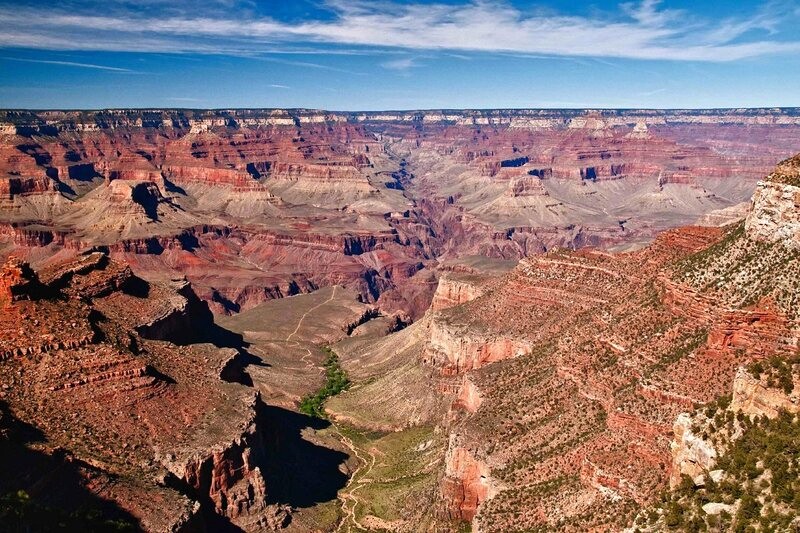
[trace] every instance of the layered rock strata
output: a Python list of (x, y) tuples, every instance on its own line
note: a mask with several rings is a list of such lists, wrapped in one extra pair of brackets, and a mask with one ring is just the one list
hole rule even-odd
[[(259, 397), (251, 388), (219, 378), (231, 374), (228, 353), (207, 343), (178, 346), (174, 343), (207, 342), (215, 326), (207, 306), (196, 297), (186, 282), (167, 284), (148, 283), (132, 274), (131, 269), (101, 253), (93, 253), (35, 272), (18, 258), (8, 261), (0, 272), (0, 290), (4, 320), (0, 328), (0, 407), (7, 407), (17, 421), (42, 436), (30, 444), (0, 438), (0, 445), (8, 449), (0, 465), (4, 471), (12, 465), (24, 476), (3, 476), (0, 491), (27, 490), (37, 501), (50, 491), (61, 492), (60, 486), (70, 486), (86, 500), (104, 500), (101, 508), (146, 531), (199, 531), (221, 521), (251, 530), (269, 530), (283, 527), (289, 520), (286, 507), (276, 504), (261, 473), (269, 455)], [(39, 461), (53, 462), (57, 474), (37, 473)], [(71, 513), (72, 498), (55, 498), (52, 504)], [(70, 480), (61, 475), (74, 470), (73, 465), (79, 465)]]
[[(755, 180), (797, 143), (798, 113), (792, 109), (670, 111), (552, 110), (427, 111), (396, 113), (336, 113), (302, 110), (140, 110), (0, 112), (0, 240), (3, 256), (14, 250), (35, 262), (59, 252), (102, 246), (152, 280), (186, 276), (217, 313), (235, 313), (268, 299), (344, 283), (389, 313), (402, 311), (416, 320), (431, 301), (439, 261), (476, 255), (514, 260), (557, 247), (599, 246), (611, 249), (642, 245), (656, 233), (749, 198)], [(210, 234), (196, 229), (203, 225), (215, 228)]]

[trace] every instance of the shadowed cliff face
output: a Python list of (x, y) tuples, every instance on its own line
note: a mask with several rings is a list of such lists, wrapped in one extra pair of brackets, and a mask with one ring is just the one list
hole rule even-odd
[[(668, 437), (676, 414), (725, 390), (739, 363), (796, 347), (796, 255), (783, 253), (797, 238), (784, 222), (796, 222), (792, 176), (760, 185), (748, 223), (731, 228), (692, 228), (659, 233), (748, 199), (759, 177), (796, 142), (799, 129), (796, 111), (719, 112), (460, 112), (436, 114), (320, 114), (313, 112), (104, 112), (81, 118), (71, 113), (5, 113), (0, 145), (0, 256), (19, 255), (0, 272), (0, 362), (6, 400), (16, 416), (47, 437), (37, 452), (53, 458), (61, 447), (96, 470), (80, 467), (80, 476), (114, 476), (113, 490), (88, 484), (96, 498), (111, 497), (146, 529), (174, 528), (204, 520), (210, 529), (276, 529), (288, 525), (292, 509), (312, 514), (335, 500), (355, 462), (330, 426), (288, 409), (319, 383), (319, 344), (335, 343), (343, 365), (362, 385), (332, 401), (338, 419), (386, 431), (437, 423), (443, 454), (425, 473), (436, 480), (422, 500), (443, 521), (472, 520), (479, 529), (618, 526), (668, 482)], [(385, 333), (424, 315), (438, 286), (430, 314), (388, 338)], [(296, 300), (269, 301), (306, 292)]]
[(121, 531), (132, 531), (141, 526), (135, 517), (118, 507), (114, 502), (99, 497), (92, 491), (92, 484), (108, 482), (101, 472), (62, 450), (54, 454), (47, 454), (30, 446), (44, 441), (45, 437), (37, 428), (16, 418), (10, 410), (6, 402), (0, 400), (0, 514), (4, 530), (42, 532), (51, 531), (58, 527), (76, 528), (111, 529), (113, 521)]
[(348, 476), (343, 472), (342, 465), (348, 458), (348, 454), (311, 442), (302, 436), (305, 429), (319, 430), (330, 426), (329, 422), (278, 407), (263, 406), (264, 428), (269, 428), (265, 434), (267, 453), (264, 475), (268, 486), (273, 487), (268, 496), (268, 501), (290, 505), (293, 508), (307, 508), (319, 503), (328, 502), (336, 499), (338, 491), (347, 483)]
[(0, 269), (0, 303), (3, 313), (0, 337), (2, 449), (2, 492), (26, 490), (32, 498), (30, 506), (53, 506), (53, 513), (84, 513), (96, 507), (111, 518), (118, 517), (146, 530), (200, 531), (207, 525), (215, 530), (280, 526), (288, 520), (287, 504), (268, 499), (263, 472), (269, 455), (262, 402), (244, 367), (265, 364), (250, 354), (241, 338), (215, 325), (206, 304), (198, 299), (187, 282), (149, 283), (133, 275), (131, 270), (98, 251), (37, 271), (15, 258)]

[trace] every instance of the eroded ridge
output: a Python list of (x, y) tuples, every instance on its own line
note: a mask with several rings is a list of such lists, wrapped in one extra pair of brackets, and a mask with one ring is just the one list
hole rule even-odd
[[(253, 389), (227, 380), (243, 371), (235, 348), (220, 349), (209, 343), (214, 321), (206, 305), (199, 301), (184, 280), (165, 284), (149, 283), (133, 275), (129, 268), (97, 252), (36, 272), (17, 258), (5, 263), (0, 274), (0, 304), (2, 308), (2, 408), (5, 422), (33, 427), (39, 435), (28, 444), (17, 435), (1, 442), (10, 452), (3, 459), (3, 471), (12, 468), (21, 476), (3, 476), (2, 491), (27, 490), (35, 500), (52, 501), (53, 505), (90, 505), (91, 500), (112, 515), (150, 531), (195, 530), (218, 522), (255, 529), (274, 529), (289, 522), (286, 506), (269, 497), (263, 470), (268, 459), (262, 401)], [(50, 490), (57, 494), (67, 485), (82, 498), (48, 499)], [(53, 472), (41, 472), (42, 462), (54, 464)]]

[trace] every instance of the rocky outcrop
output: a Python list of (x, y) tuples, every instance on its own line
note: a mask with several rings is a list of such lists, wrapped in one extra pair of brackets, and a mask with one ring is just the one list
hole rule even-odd
[(189, 166), (167, 165), (162, 168), (163, 175), (170, 180), (178, 184), (195, 183), (201, 183), (215, 185), (227, 185), (232, 186), (241, 191), (254, 190), (262, 188), (260, 184), (254, 180), (253, 176), (244, 170), (216, 168), (210, 168), (203, 166)]
[(4, 179), (0, 179), (0, 201), (4, 200), (8, 201), (17, 196), (33, 195), (57, 192), (56, 184), (48, 177), (42, 176), (40, 177), (31, 177), (27, 178), (17, 177), (11, 177)]
[(463, 409), (468, 412), (473, 413), (477, 412), (483, 402), (483, 398), (480, 391), (474, 382), (469, 376), (465, 376), (458, 390), (458, 394), (453, 404), (453, 408), (459, 409)]
[(790, 395), (779, 389), (768, 386), (764, 379), (758, 379), (741, 366), (737, 372), (733, 385), (733, 394), (730, 409), (736, 412), (741, 412), (751, 417), (767, 416), (769, 418), (776, 418), (780, 411), (784, 410), (791, 413), (800, 413), (800, 388), (796, 382)]
[(717, 459), (718, 453), (714, 446), (700, 435), (694, 434), (692, 430), (693, 420), (689, 413), (682, 413), (677, 418), (673, 426), (673, 439), (670, 445), (672, 456), (672, 464), (670, 480), (670, 486), (674, 487), (679, 484), (683, 475), (687, 475), (693, 479), (713, 469)]
[(167, 340), (176, 344), (186, 344), (207, 339), (214, 320), (208, 305), (197, 297), (190, 284), (185, 278), (170, 282), (174, 292), (174, 296), (159, 303), (161, 308), (156, 316), (150, 317), (148, 321), (136, 326), (136, 331), (145, 338), (163, 340)]
[(254, 393), (250, 406), (248, 418), (241, 422), (241, 434), (230, 441), (214, 445), (211, 449), (189, 455), (157, 454), (156, 458), (182, 483), (186, 484), (191, 492), (202, 501), (209, 501), (216, 513), (230, 519), (232, 523), (248, 531), (265, 530), (272, 531), (282, 529), (290, 520), (289, 509), (282, 505), (268, 504), (268, 489), (260, 466), (266, 463), (266, 445), (263, 438), (264, 429), (261, 425), (256, 411), (261, 398)]
[(69, 231), (59, 231), (43, 226), (34, 224), (14, 223), (4, 224), (0, 223), (0, 235), (9, 237), (17, 247), (32, 248), (43, 247), (52, 244), (63, 246), (67, 245), (69, 233)]
[(452, 273), (442, 275), (439, 279), (438, 284), (431, 303), (430, 309), (432, 312), (439, 311), (465, 303), (474, 299), (481, 295), (483, 291), (478, 285), (478, 281), (475, 277), (461, 276)]
[(7, 123), (3, 121), (0, 125), (0, 135), (16, 135), (17, 131), (16, 127), (12, 124)]
[(347, 255), (357, 255), (383, 248), (388, 243), (397, 243), (397, 234), (369, 235), (351, 235), (347, 234), (337, 235), (313, 234), (297, 235), (279, 234), (268, 232), (251, 235), (248, 245), (253, 248), (264, 246), (295, 246), (305, 248), (323, 250), (340, 253)]
[[(64, 261), (57, 260), (37, 273), (15, 258), (0, 271), (0, 292), (4, 319), (0, 324), (0, 409), (8, 405), (26, 426), (37, 430), (46, 444), (36, 449), (44, 458), (67, 454), (92, 467), (76, 474), (82, 489), (113, 506), (118, 505), (132, 524), (149, 531), (195, 531), (234, 525), (250, 532), (280, 529), (289, 522), (288, 508), (270, 502), (263, 469), (268, 456), (259, 395), (242, 383), (244, 362), (237, 350), (221, 350), (209, 344), (176, 345), (172, 343), (209, 337), (214, 321), (206, 305), (193, 294), (187, 282), (153, 283), (134, 277), (130, 268), (97, 251)], [(35, 495), (61, 490), (62, 476), (38, 475), (36, 469), (22, 466), (27, 475), (3, 482), (3, 490), (25, 490)], [(58, 496), (49, 501), (70, 511), (71, 499)]]
[[(670, 484), (673, 488), (679, 484), (683, 475), (687, 475), (700, 485), (705, 474), (715, 472), (714, 467), (718, 459), (725, 451), (731, 440), (736, 440), (742, 432), (736, 429), (724, 439), (718, 439), (716, 445), (709, 437), (708, 427), (711, 422), (702, 411), (692, 413), (680, 413), (675, 422), (673, 428), (674, 437), (671, 443), (672, 460)], [(772, 419), (778, 417), (781, 411), (792, 413), (800, 413), (800, 394), (796, 377), (792, 392), (788, 393), (778, 388), (769, 385), (765, 377), (754, 377), (745, 367), (739, 367), (733, 380), (731, 401), (724, 412), (742, 413), (752, 418), (765, 416)]]
[(461, 438), (456, 434), (451, 433), (445, 458), (445, 471), (440, 490), (444, 506), (444, 512), (449, 519), (454, 520), (471, 521), (476, 517), (480, 505), (488, 499), (492, 498), (498, 490), (491, 477), (489, 468), (484, 462), (475, 458), (472, 452), (465, 448)]
[(704, 215), (697, 220), (696, 224), (700, 226), (721, 227), (738, 221), (743, 219), (748, 215), (750, 207), (750, 202), (744, 202), (721, 209), (712, 211)]
[(506, 193), (510, 197), (514, 198), (530, 196), (548, 196), (549, 194), (541, 183), (540, 178), (531, 176), (522, 176), (524, 177), (512, 178), (509, 185), (509, 188)]
[(5, 304), (9, 304), (22, 299), (29, 299), (37, 297), (43, 293), (44, 289), (37, 275), (31, 268), (29, 264), (15, 257), (11, 257), (0, 269), (0, 305)]
[(88, 300), (105, 297), (115, 292), (130, 290), (134, 292), (147, 283), (135, 276), (129, 266), (112, 263), (106, 253), (98, 251), (84, 254), (67, 263), (56, 265), (44, 271), (42, 279), (50, 288), (64, 292), (73, 296)]
[(138, 204), (148, 217), (152, 219), (157, 218), (157, 204), (164, 199), (157, 185), (151, 181), (129, 180), (131, 181), (120, 180), (116, 180), (109, 183), (110, 189), (109, 199), (110, 203), (125, 205), (132, 203)]
[(478, 369), (489, 364), (511, 358), (518, 357), (530, 351), (531, 346), (528, 342), (494, 334), (482, 334), (460, 325), (452, 324), (443, 319), (436, 319), (432, 321), (430, 337), (422, 356), (423, 362), (440, 368), (441, 372), (446, 375), (452, 375)]
[(781, 243), (791, 249), (800, 250), (800, 186), (768, 179), (759, 183), (753, 198), (751, 209), (745, 221), (745, 230), (750, 237), (756, 240), (773, 243)]

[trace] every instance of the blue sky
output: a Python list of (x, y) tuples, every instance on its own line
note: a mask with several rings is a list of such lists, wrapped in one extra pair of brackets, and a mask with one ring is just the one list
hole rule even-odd
[(0, 107), (53, 108), (158, 107), (306, 107), (341, 110), (530, 107), (717, 107), (800, 106), (800, 0), (661, 0), (575, 2), (566, 0), (519, 1), (509, 0), (208, 0), (204, 2), (177, 0), (93, 0), (53, 2), (0, 0)]

